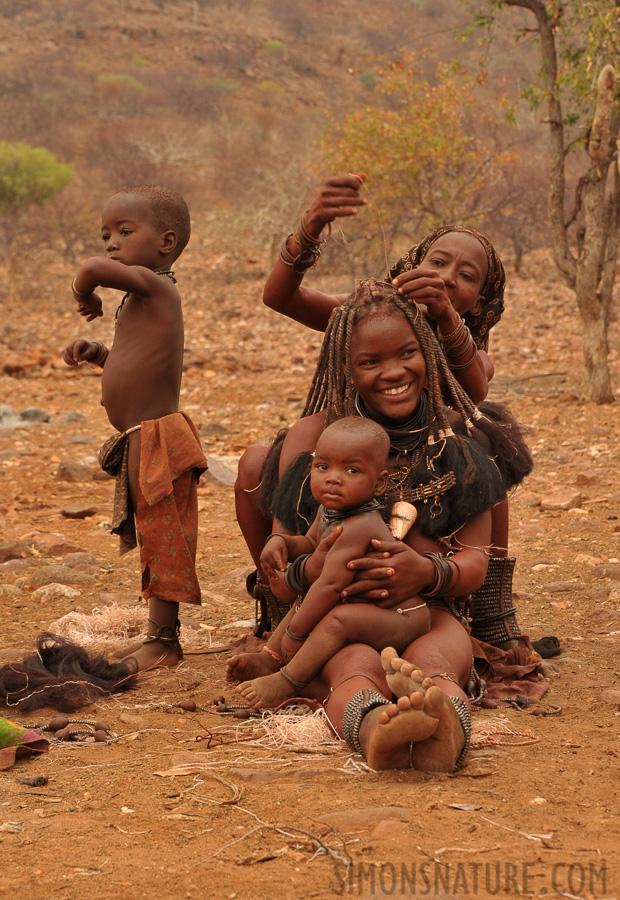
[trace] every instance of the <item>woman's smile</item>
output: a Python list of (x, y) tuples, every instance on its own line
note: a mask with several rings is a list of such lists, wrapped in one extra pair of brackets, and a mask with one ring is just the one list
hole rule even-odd
[(411, 415), (417, 406), (426, 383), (426, 364), (419, 342), (404, 315), (397, 311), (381, 311), (363, 318), (355, 324), (351, 344), (351, 368), (353, 384), (363, 401), (377, 412), (391, 419), (404, 419)]

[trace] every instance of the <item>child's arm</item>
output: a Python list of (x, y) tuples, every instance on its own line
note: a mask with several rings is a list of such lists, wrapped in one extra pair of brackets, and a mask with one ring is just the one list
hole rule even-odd
[(84, 262), (79, 269), (71, 285), (73, 294), (78, 306), (78, 312), (90, 321), (97, 316), (103, 315), (101, 298), (95, 293), (96, 287), (104, 287), (131, 293), (146, 300), (161, 292), (163, 279), (150, 269), (140, 266), (125, 265), (117, 260), (101, 257), (92, 257)]
[(97, 341), (88, 341), (81, 339), (74, 341), (65, 348), (63, 355), (63, 361), (69, 366), (76, 367), (82, 362), (89, 362), (91, 365), (103, 368), (109, 352), (108, 348), (104, 345)]

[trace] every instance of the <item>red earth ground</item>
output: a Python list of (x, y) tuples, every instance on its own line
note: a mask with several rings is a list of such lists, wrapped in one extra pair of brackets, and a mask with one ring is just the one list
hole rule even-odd
[[(578, 401), (581, 358), (579, 326), (571, 293), (549, 278), (550, 264), (531, 262), (521, 279), (511, 278), (506, 314), (490, 341), (497, 372), (490, 396), (508, 404), (530, 431), (537, 468), (511, 500), (511, 553), (517, 557), (515, 583), (521, 623), (533, 638), (558, 634), (564, 652), (554, 660), (550, 691), (540, 705), (555, 715), (538, 717), (515, 709), (478, 711), (474, 721), (497, 718), (538, 741), (473, 749), (458, 775), (368, 771), (347, 749), (293, 732), (280, 747), (257, 719), (242, 721), (213, 713), (212, 700), (221, 693), (233, 704), (238, 698), (223, 677), (229, 643), (249, 633), (254, 611), (243, 584), (251, 563), (235, 520), (232, 487), (207, 477), (200, 488), (199, 574), (204, 605), (185, 614), (204, 650), (190, 652), (176, 670), (143, 674), (134, 690), (84, 709), (79, 716), (105, 719), (118, 737), (105, 743), (52, 743), (48, 754), (22, 759), (0, 775), (0, 842), (3, 860), (0, 893), (53, 897), (299, 897), (520, 896), (617, 897), (620, 891), (618, 856), (618, 736), (620, 688), (620, 501), (617, 464), (618, 404), (602, 407)], [(71, 610), (87, 613), (115, 602), (135, 613), (139, 575), (135, 553), (118, 559), (115, 540), (107, 532), (114, 485), (94, 478), (97, 449), (111, 431), (99, 402), (99, 377), (91, 368), (69, 372), (58, 359), (63, 346), (87, 328), (93, 337), (109, 341), (116, 297), (109, 296), (107, 317), (88, 327), (76, 319), (66, 289), (72, 273), (43, 258), (47, 298), (32, 308), (24, 301), (5, 304), (0, 339), (0, 401), (18, 411), (34, 406), (49, 412), (52, 422), (0, 429), (0, 526), (3, 541), (26, 538), (31, 547), (22, 565), (0, 564), (0, 587), (5, 613), (0, 639), (0, 663), (25, 657), (39, 633)], [(202, 431), (206, 452), (231, 466), (245, 447), (298, 416), (321, 337), (266, 311), (260, 304), (261, 280), (250, 265), (238, 282), (225, 283), (189, 253), (179, 271), (187, 324), (187, 362), (182, 401)], [(80, 592), (44, 600), (35, 590), (52, 579)], [(21, 715), (5, 706), (0, 715), (31, 724), (49, 720), (52, 708)], [(58, 477), (64, 462), (85, 463), (87, 480), (69, 482)], [(66, 518), (60, 511), (73, 503), (92, 505), (97, 511), (84, 519)], [(93, 555), (95, 561), (73, 570), (62, 561), (77, 550)], [(617, 383), (620, 375), (617, 323), (611, 330), (611, 364)], [(572, 494), (572, 509), (545, 509), (549, 501)], [(176, 704), (189, 697), (205, 709), (187, 713)], [(27, 786), (18, 777), (46, 776), (44, 787)]]

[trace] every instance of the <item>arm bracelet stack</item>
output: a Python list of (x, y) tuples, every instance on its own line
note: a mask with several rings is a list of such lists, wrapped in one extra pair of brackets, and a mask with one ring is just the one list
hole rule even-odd
[[(322, 247), (328, 239), (316, 239), (308, 233), (304, 225), (304, 212), (298, 224), (285, 240), (280, 251), (279, 257), (282, 262), (293, 270), (296, 274), (303, 275), (311, 268), (315, 267), (321, 252)], [(298, 256), (293, 256), (288, 249), (288, 242), (292, 237), (299, 249)], [(331, 223), (328, 231), (331, 235)]]
[(420, 554), (431, 560), (435, 568), (435, 575), (433, 581), (425, 591), (420, 591), (418, 595), (423, 599), (441, 596), (446, 592), (452, 580), (454, 572), (449, 560), (440, 553), (427, 552)]
[[(459, 315), (459, 321), (457, 326), (454, 331), (447, 335), (442, 334), (441, 330), (437, 327), (437, 335), (442, 347), (446, 359), (451, 370), (456, 371), (464, 370), (470, 367), (474, 362), (477, 356), (478, 352), (471, 333), (461, 317)], [(464, 362), (458, 362), (468, 356), (470, 354), (468, 359)]]
[(104, 345), (97, 341), (93, 342), (96, 346), (97, 350), (96, 354), (94, 358), (90, 360), (92, 368), (99, 367), (103, 368), (109, 354), (109, 349)]

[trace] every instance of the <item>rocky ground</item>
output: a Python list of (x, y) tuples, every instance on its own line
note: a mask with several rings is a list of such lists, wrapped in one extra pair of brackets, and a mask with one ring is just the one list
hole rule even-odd
[[(52, 743), (48, 754), (23, 760), (0, 774), (0, 843), (4, 860), (1, 893), (130, 898), (147, 895), (230, 898), (360, 896), (555, 896), (607, 898), (618, 896), (618, 736), (620, 689), (620, 499), (617, 462), (618, 404), (602, 407), (578, 401), (581, 360), (579, 327), (573, 299), (560, 283), (550, 280), (551, 264), (532, 260), (522, 279), (511, 279), (507, 313), (491, 338), (496, 370), (491, 397), (507, 403), (530, 430), (537, 468), (511, 500), (511, 553), (517, 557), (515, 584), (521, 622), (533, 638), (557, 634), (563, 647), (541, 706), (555, 715), (537, 716), (511, 709), (476, 713), (476, 722), (500, 718), (516, 735), (472, 751), (463, 770), (455, 776), (369, 772), (356, 757), (305, 722), (289, 725), (286, 740), (255, 719), (239, 720), (214, 714), (212, 700), (221, 693), (233, 704), (237, 698), (223, 678), (230, 643), (250, 632), (254, 611), (243, 584), (251, 563), (235, 520), (230, 474), (242, 449), (298, 416), (321, 338), (262, 309), (260, 274), (250, 262), (239, 282), (222, 279), (225, 259), (209, 270), (189, 253), (180, 280), (186, 311), (188, 352), (182, 402), (201, 430), (206, 452), (219, 463), (201, 485), (198, 569), (205, 605), (184, 615), (186, 658), (176, 671), (144, 674), (135, 689), (82, 711), (84, 719), (106, 719), (115, 737), (103, 743)], [(107, 533), (114, 484), (97, 476), (96, 450), (111, 431), (99, 400), (99, 376), (92, 368), (69, 372), (58, 359), (63, 346), (87, 327), (93, 338), (110, 339), (110, 317), (86, 327), (73, 316), (66, 290), (71, 274), (55, 261), (42, 261), (46, 285), (38, 302), (6, 301), (0, 328), (0, 590), (4, 613), (0, 641), (0, 663), (20, 659), (33, 650), (37, 635), (66, 614), (93, 622), (92, 611), (126, 607), (126, 621), (140, 621), (136, 556), (117, 557), (115, 540)], [(49, 720), (52, 708), (21, 715), (5, 706), (0, 715), (31, 724)], [(616, 382), (620, 383), (618, 325), (613, 325), (611, 358)], [(26, 786), (18, 777), (46, 777), (43, 787)], [(177, 705), (190, 697), (202, 708), (190, 713)], [(110, 648), (96, 636), (88, 648)], [(325, 287), (347, 287), (337, 279)]]

